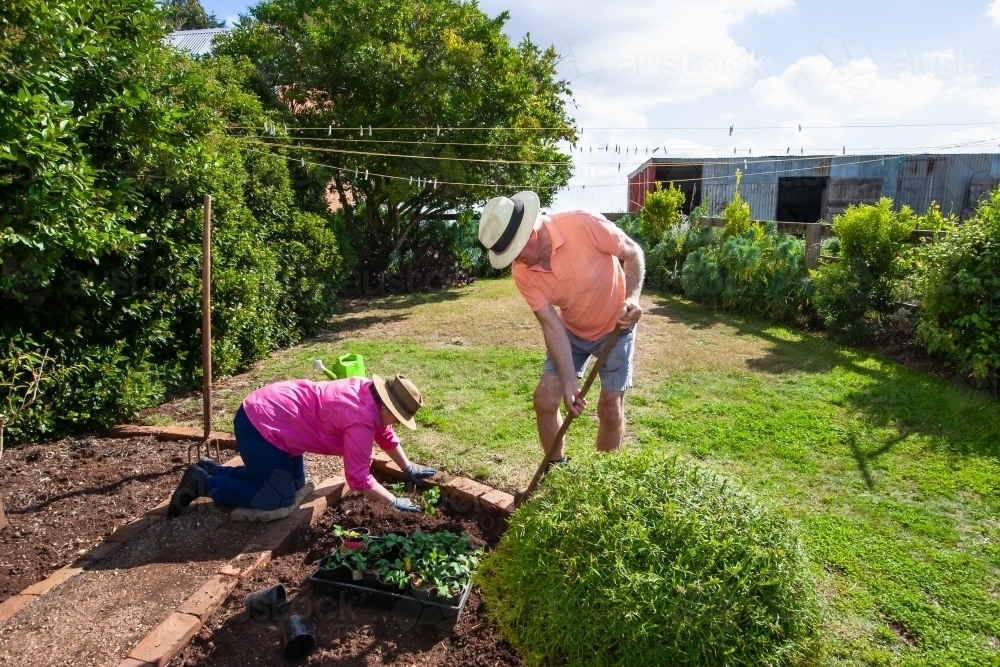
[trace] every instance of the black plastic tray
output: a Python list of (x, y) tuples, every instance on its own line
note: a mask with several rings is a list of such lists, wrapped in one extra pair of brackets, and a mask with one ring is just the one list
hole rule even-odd
[(418, 600), (405, 591), (399, 593), (383, 591), (356, 583), (352, 579), (348, 579), (350, 571), (345, 568), (324, 569), (324, 565), (331, 556), (319, 560), (318, 567), (308, 579), (314, 592), (321, 595), (327, 595), (344, 593), (356, 599), (357, 604), (373, 608), (389, 609), (402, 626), (411, 625), (401, 619), (408, 619), (422, 625), (430, 625), (441, 631), (453, 632), (463, 610), (471, 590), (471, 584), (465, 587), (456, 606)]

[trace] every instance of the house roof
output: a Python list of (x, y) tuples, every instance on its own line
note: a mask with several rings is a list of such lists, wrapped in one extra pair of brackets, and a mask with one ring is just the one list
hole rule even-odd
[(212, 47), (212, 42), (215, 36), (227, 32), (230, 28), (217, 28), (215, 29), (205, 29), (178, 31), (167, 34), (164, 38), (165, 43), (196, 57), (210, 54)]

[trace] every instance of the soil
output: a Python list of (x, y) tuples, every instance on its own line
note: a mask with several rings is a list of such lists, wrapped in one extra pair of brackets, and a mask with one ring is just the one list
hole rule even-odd
[[(0, 468), (0, 489), (10, 525), (0, 533), (0, 602), (43, 579), (55, 570), (70, 563), (121, 527), (170, 496), (187, 464), (187, 442), (161, 442), (152, 437), (117, 439), (78, 437), (45, 444), (32, 444), (6, 450)], [(319, 481), (338, 474), (343, 469), (340, 457), (306, 456), (307, 475)], [(223, 459), (234, 454), (223, 450)]]
[(311, 665), (466, 666), (523, 665), (515, 649), (495, 635), (485, 616), (480, 592), (473, 588), (453, 635), (397, 619), (388, 611), (364, 608), (346, 599), (336, 600), (314, 594), (307, 581), (317, 560), (335, 551), (340, 542), (331, 534), (334, 524), (346, 527), (366, 526), (376, 535), (392, 529), (433, 531), (445, 529), (468, 532), (477, 544), (493, 547), (506, 528), (506, 521), (493, 512), (487, 512), (478, 505), (453, 501), (444, 496), (435, 516), (401, 513), (352, 495), (326, 513), (313, 529), (299, 537), (288, 552), (274, 561), (271, 565), (239, 584), (219, 612), (182, 653), (173, 660), (171, 667), (237, 667), (282, 664), (280, 617), (266, 621), (251, 621), (243, 610), (246, 594), (282, 582), (288, 590), (290, 613), (303, 616), (318, 645), (304, 664)]
[(70, 563), (117, 529), (156, 505), (172, 493), (186, 464), (186, 449), (178, 443), (158, 442), (155, 438), (109, 439), (83, 437), (65, 439), (54, 443), (30, 445), (7, 450), (0, 466), (0, 482), (9, 526), (0, 533), (0, 602), (43, 579), (51, 572)]

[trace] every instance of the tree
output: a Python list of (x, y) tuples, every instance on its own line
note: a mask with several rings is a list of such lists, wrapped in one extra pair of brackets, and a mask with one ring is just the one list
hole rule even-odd
[(187, 30), (221, 28), (225, 26), (225, 22), (218, 19), (214, 13), (208, 14), (199, 0), (166, 0), (163, 5), (164, 14), (168, 23), (173, 30)]
[[(529, 188), (538, 192), (544, 206), (570, 178), (570, 158), (558, 150), (558, 140), (576, 141), (576, 131), (566, 113), (568, 86), (554, 75), (558, 57), (553, 48), (542, 50), (527, 37), (514, 47), (502, 32), (507, 13), (491, 19), (472, 2), (449, 0), (302, 0), (295, 3), (265, 0), (250, 10), (251, 18), (222, 40), (217, 52), (248, 56), (257, 66), (256, 92), (284, 116), (297, 144), (324, 150), (291, 154), (332, 168), (298, 167), (333, 185), (362, 270), (384, 272), (418, 224), (448, 211), (467, 209), (496, 195)], [(282, 144), (280, 136), (267, 143)]]

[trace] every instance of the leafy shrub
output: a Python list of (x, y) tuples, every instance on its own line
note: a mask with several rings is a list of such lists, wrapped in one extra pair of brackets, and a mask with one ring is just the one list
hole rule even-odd
[(646, 251), (646, 281), (655, 287), (663, 289), (678, 289), (680, 284), (681, 271), (689, 254), (710, 243), (712, 239), (711, 230), (702, 226), (701, 219), (710, 211), (710, 201), (706, 199), (687, 216), (681, 214), (678, 222), (665, 232), (651, 250)]
[(639, 231), (651, 246), (655, 246), (670, 229), (681, 222), (681, 211), (686, 199), (684, 193), (671, 182), (665, 190), (661, 182), (657, 181), (653, 192), (647, 193), (644, 205), (639, 216)]
[(762, 312), (776, 319), (785, 320), (793, 318), (805, 308), (812, 293), (805, 266), (805, 247), (802, 241), (792, 236), (778, 232), (776, 223), (770, 222), (765, 225), (752, 225), (743, 233), (736, 235), (725, 234), (708, 247), (701, 248), (690, 254), (684, 264), (681, 280), (685, 295), (691, 299), (718, 304), (728, 309), (746, 312)]
[(200, 381), (200, 287), (202, 195), (213, 194), (213, 361), (216, 374), (230, 374), (320, 325), (331, 308), (341, 256), (326, 219), (297, 210), (285, 160), (229, 134), (228, 125), (261, 127), (266, 118), (259, 101), (242, 89), (253, 71), (248, 62), (224, 58), (197, 62), (162, 45), (162, 15), (151, 0), (66, 0), (57, 4), (26, 0), (3, 16), (0, 50), (0, 140), (5, 158), (0, 160), (0, 251), (5, 314), (0, 326), (3, 341), (50, 354), (65, 375), (9, 431), (12, 441), (106, 425), (160, 399), (168, 388)]
[(819, 613), (806, 557), (784, 518), (735, 486), (705, 470), (655, 452), (592, 456), (551, 472), (535, 499), (514, 514), (498, 548), (483, 562), (477, 580), (484, 593), (487, 609), (503, 637), (514, 643), (529, 664), (654, 666), (661, 665), (796, 665), (808, 658), (813, 649)]
[(1000, 187), (978, 210), (975, 216), (940, 240), (927, 246), (922, 255), (917, 276), (918, 290), (922, 295), (922, 309), (916, 331), (931, 352), (940, 352), (961, 372), (983, 380), (1000, 369)]
[(734, 236), (745, 233), (750, 227), (751, 223), (751, 213), (749, 204), (743, 201), (739, 190), (742, 178), (742, 171), (737, 168), (735, 177), (736, 181), (734, 191), (734, 197), (732, 201), (728, 203), (723, 212), (723, 216), (726, 221), (725, 229), (727, 234)]
[(895, 309), (894, 285), (905, 272), (905, 264), (902, 260), (903, 251), (911, 234), (916, 227), (918, 219), (907, 205), (895, 213), (891, 199), (882, 198), (876, 205), (852, 205), (842, 214), (835, 217), (833, 229), (839, 241), (840, 262), (828, 264), (813, 273), (812, 278), (815, 285), (815, 304), (818, 312), (828, 326), (839, 327), (858, 326), (867, 313), (889, 313)]

